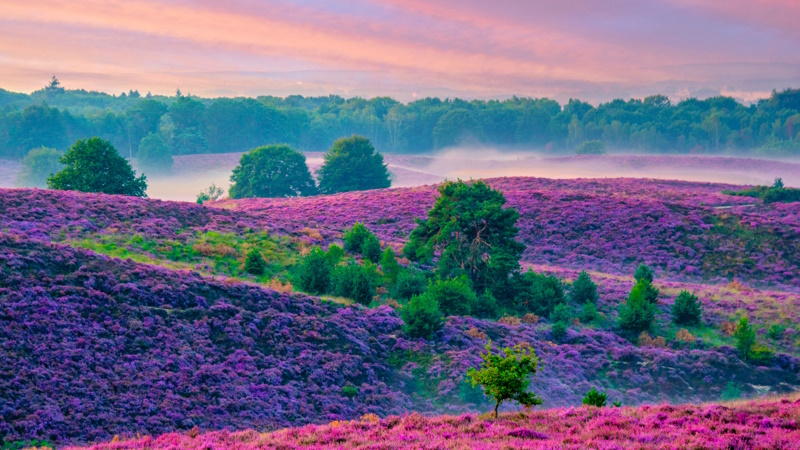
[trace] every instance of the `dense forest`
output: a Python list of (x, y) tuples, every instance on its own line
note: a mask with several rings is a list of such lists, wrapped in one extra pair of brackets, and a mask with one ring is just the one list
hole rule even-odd
[(314, 97), (201, 98), (176, 92), (172, 97), (143, 95), (134, 90), (120, 95), (64, 89), (55, 77), (47, 87), (27, 95), (0, 89), (0, 157), (23, 157), (31, 149), (44, 146), (63, 150), (77, 139), (98, 136), (111, 142), (124, 156), (135, 157), (140, 141), (152, 132), (161, 135), (173, 154), (215, 153), (244, 151), (262, 145), (281, 142), (303, 151), (327, 150), (336, 139), (356, 134), (368, 137), (379, 151), (390, 153), (421, 153), (457, 145), (485, 145), (570, 153), (587, 141), (601, 142), (610, 150), (662, 153), (738, 153), (771, 156), (800, 156), (800, 88), (774, 92), (756, 104), (744, 105), (729, 97), (715, 97), (702, 100), (690, 98), (674, 104), (663, 94), (643, 99), (615, 100), (595, 106), (573, 99), (563, 106), (551, 99), (517, 98), (490, 101), (428, 98), (404, 104), (388, 97), (346, 99), (338, 96)]

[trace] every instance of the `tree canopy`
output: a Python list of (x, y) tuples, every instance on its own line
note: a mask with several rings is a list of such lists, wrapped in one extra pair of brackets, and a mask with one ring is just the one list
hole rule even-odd
[(527, 390), (530, 383), (530, 375), (535, 374), (538, 366), (538, 360), (533, 349), (517, 345), (512, 348), (505, 347), (500, 354), (492, 354), (491, 341), (486, 344), (486, 353), (481, 354), (482, 361), (480, 369), (470, 368), (467, 374), (468, 379), (473, 386), (479, 385), (483, 387), (484, 393), (496, 401), (494, 413), (496, 419), (499, 405), (506, 400), (513, 400), (527, 407), (543, 404), (541, 398), (537, 395)]
[(272, 145), (257, 148), (242, 155), (238, 166), (234, 169), (230, 179), (232, 183), (229, 193), (231, 198), (273, 197), (291, 197), (312, 195), (316, 193), (316, 187), (306, 164), (305, 156), (285, 145)]
[(61, 157), (60, 162), (66, 167), (46, 180), (49, 188), (54, 189), (145, 197), (147, 187), (146, 178), (143, 174), (137, 178), (135, 173), (128, 163), (108, 141), (96, 137), (85, 140), (79, 140)]
[(336, 140), (332, 147), (324, 156), (324, 165), (318, 170), (319, 187), (320, 191), (328, 194), (340, 192), (386, 188), (390, 187), (391, 183), (388, 170), (380, 153), (376, 151), (371, 142), (366, 138), (358, 136)]

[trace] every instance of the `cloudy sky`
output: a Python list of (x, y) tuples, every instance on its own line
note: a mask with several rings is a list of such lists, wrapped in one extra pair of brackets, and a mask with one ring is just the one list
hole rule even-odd
[(324, 95), (363, 96), (390, 95), (405, 101), (424, 96), (483, 98), (518, 95), (567, 99), (573, 96), (595, 102), (662, 93), (674, 98), (726, 94), (746, 101), (768, 95), (771, 88), (800, 87), (800, 0), (775, 0), (313, 0), (279, 1), (263, 0), (0, 0), (0, 88), (25, 92), (41, 88), (54, 73), (66, 87), (117, 93), (131, 89), (169, 95), (179, 87), (183, 92), (206, 96), (263, 95)]

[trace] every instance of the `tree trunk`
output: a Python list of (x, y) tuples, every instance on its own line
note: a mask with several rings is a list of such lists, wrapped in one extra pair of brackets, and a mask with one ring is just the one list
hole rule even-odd
[(497, 419), (498, 415), (498, 409), (500, 402), (500, 400), (499, 399), (496, 403), (494, 410), (495, 419)]

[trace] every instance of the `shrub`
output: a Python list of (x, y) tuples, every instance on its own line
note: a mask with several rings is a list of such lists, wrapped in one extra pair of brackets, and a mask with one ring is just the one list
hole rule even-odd
[(767, 335), (770, 339), (777, 340), (781, 339), (785, 333), (787, 327), (783, 325), (778, 324), (774, 324), (770, 326)]
[(721, 394), (721, 401), (732, 401), (741, 398), (741, 393), (738, 387), (733, 381), (727, 383), (724, 389)]
[(504, 316), (499, 319), (498, 318), (498, 323), (516, 327), (522, 324), (522, 322), (520, 318), (515, 316)]
[(380, 262), (381, 269), (386, 279), (391, 283), (395, 282), (402, 268), (396, 259), (394, 251), (388, 245), (381, 255)]
[(527, 324), (534, 324), (538, 323), (540, 317), (532, 313), (529, 313), (524, 315), (521, 319), (522, 321), (523, 322)]
[(330, 265), (333, 267), (339, 264), (342, 260), (345, 254), (344, 250), (341, 246), (334, 244), (330, 244), (326, 254), (326, 258)]
[(540, 316), (548, 317), (553, 311), (556, 305), (564, 303), (566, 301), (562, 282), (556, 277), (537, 273), (532, 271), (527, 271), (519, 280), (520, 287), (517, 295), (514, 300), (513, 310), (519, 313), (525, 313), (532, 312)]
[(263, 276), (267, 269), (267, 263), (264, 259), (260, 252), (256, 249), (251, 249), (247, 254), (244, 267), (245, 272), (252, 275), (257, 276)]
[(386, 188), (390, 187), (391, 183), (388, 170), (380, 153), (376, 151), (370, 141), (366, 138), (357, 136), (337, 140), (329, 151), (324, 154), (324, 163), (317, 173), (320, 191), (330, 194), (340, 192)]
[(380, 261), (381, 253), (380, 243), (378, 239), (374, 234), (370, 233), (364, 240), (361, 246), (360, 251), (362, 255), (365, 259), (374, 263), (378, 263)]
[(642, 332), (639, 336), (638, 340), (639, 346), (647, 347), (666, 348), (666, 340), (664, 337), (658, 336), (654, 338), (650, 336), (647, 332)]
[(197, 195), (197, 204), (202, 204), (206, 201), (213, 201), (217, 200), (222, 197), (224, 193), (223, 189), (217, 187), (213, 182), (209, 188)]
[(405, 270), (401, 270), (397, 276), (396, 280), (390, 291), (390, 296), (397, 300), (407, 300), (416, 295), (419, 295), (425, 292), (428, 284), (428, 281), (424, 273), (420, 271), (412, 269)]
[(596, 303), (598, 299), (597, 286), (591, 279), (587, 272), (581, 271), (579, 275), (572, 285), (570, 290), (572, 299), (573, 301), (581, 304), (584, 303)]
[(305, 156), (286, 145), (270, 145), (257, 148), (241, 155), (239, 165), (234, 168), (230, 179), (232, 183), (229, 192), (231, 198), (255, 198), (292, 197), (314, 195), (317, 191), (307, 165)]
[(150, 174), (163, 174), (172, 172), (173, 159), (167, 144), (158, 133), (150, 133), (140, 141), (136, 155), (136, 159), (139, 169)]
[(582, 322), (588, 324), (594, 321), (598, 317), (598, 313), (597, 308), (594, 303), (586, 302), (582, 308), (580, 313), (579, 318)]
[(482, 386), (485, 394), (496, 401), (494, 411), (496, 419), (498, 414), (498, 408), (503, 401), (512, 400), (528, 407), (542, 404), (541, 397), (527, 390), (530, 383), (530, 375), (535, 374), (538, 366), (538, 360), (532, 348), (524, 348), (518, 344), (513, 349), (507, 347), (502, 350), (502, 354), (492, 354), (491, 341), (486, 344), (486, 353), (481, 355), (483, 360), (479, 369), (470, 368), (466, 375), (473, 387), (478, 385)]
[(405, 330), (408, 335), (414, 338), (418, 338), (431, 339), (434, 333), (443, 328), (444, 322), (439, 306), (435, 299), (426, 294), (413, 296), (408, 304), (403, 307), (401, 311), (401, 316), (405, 324)]
[(774, 356), (774, 352), (770, 349), (764, 345), (760, 344), (754, 344), (751, 348), (749, 354), (749, 358), (753, 363), (758, 364), (764, 364), (768, 363), (772, 360)]
[(551, 328), (551, 332), (554, 340), (560, 342), (566, 337), (568, 326), (566, 322), (561, 321), (553, 324)]
[(620, 306), (619, 313), (619, 327), (625, 331), (632, 333), (638, 333), (649, 330), (652, 327), (655, 316), (655, 305), (648, 300), (646, 292), (646, 282), (640, 282), (634, 286), (626, 302)]
[(358, 393), (358, 388), (355, 386), (351, 385), (347, 385), (342, 387), (341, 391), (344, 396), (350, 399), (354, 398)]
[(550, 316), (550, 321), (553, 323), (561, 322), (568, 323), (572, 320), (573, 316), (571, 309), (567, 304), (560, 304), (556, 305), (553, 311)]
[(676, 298), (672, 308), (673, 321), (677, 324), (682, 325), (700, 325), (703, 309), (702, 305), (697, 296), (683, 289)]
[(108, 141), (95, 137), (85, 140), (79, 140), (61, 157), (60, 161), (65, 167), (59, 172), (47, 178), (47, 186), (52, 189), (124, 195), (131, 196), (146, 197), (147, 182), (144, 174), (137, 178), (129, 164)]
[(332, 273), (332, 286), (334, 294), (337, 296), (349, 298), (363, 305), (369, 305), (373, 298), (378, 282), (379, 277), (374, 265), (360, 265), (352, 261), (350, 263), (343, 265), (336, 266)]
[(21, 170), (17, 178), (17, 185), (23, 187), (32, 187), (43, 188), (47, 186), (47, 178), (61, 170), (63, 166), (60, 161), (63, 152), (51, 148), (42, 147), (32, 150), (24, 157), (21, 163)]
[(357, 222), (350, 228), (345, 228), (343, 235), (343, 239), (345, 244), (344, 249), (354, 253), (361, 253), (364, 242), (370, 237), (376, 237), (363, 223)]
[(637, 283), (642, 281), (646, 281), (650, 283), (654, 282), (654, 274), (652, 270), (648, 265), (644, 264), (640, 264), (637, 268), (635, 272), (634, 277)]
[(606, 406), (607, 398), (608, 400), (607, 390), (602, 393), (598, 392), (594, 386), (588, 392), (582, 399), (582, 404), (585, 405), (597, 407), (602, 407)]
[(427, 291), (427, 295), (436, 300), (442, 313), (446, 316), (453, 315), (463, 316), (471, 314), (472, 310), (477, 302), (477, 298), (475, 294), (468, 284), (466, 278), (456, 278), (458, 279), (440, 280), (429, 284)]
[(299, 266), (298, 281), (298, 287), (305, 292), (318, 295), (326, 293), (330, 290), (331, 276), (333, 265), (329, 259), (327, 254), (319, 247), (314, 247), (304, 258)]
[(581, 155), (598, 155), (606, 153), (606, 148), (605, 143), (601, 140), (588, 140), (581, 143), (576, 149), (576, 154)]
[(746, 360), (750, 357), (751, 350), (756, 340), (756, 334), (749, 323), (749, 319), (747, 316), (743, 316), (739, 321), (733, 335), (736, 340), (736, 347), (739, 352), (741, 357)]
[(676, 339), (681, 342), (689, 344), (689, 343), (693, 343), (695, 341), (695, 337), (686, 329), (681, 329), (677, 332), (676, 337)]
[(488, 319), (495, 318), (499, 315), (500, 311), (497, 301), (491, 292), (486, 291), (478, 297), (477, 301), (473, 304), (471, 312), (472, 315), (479, 318), (486, 318)]

